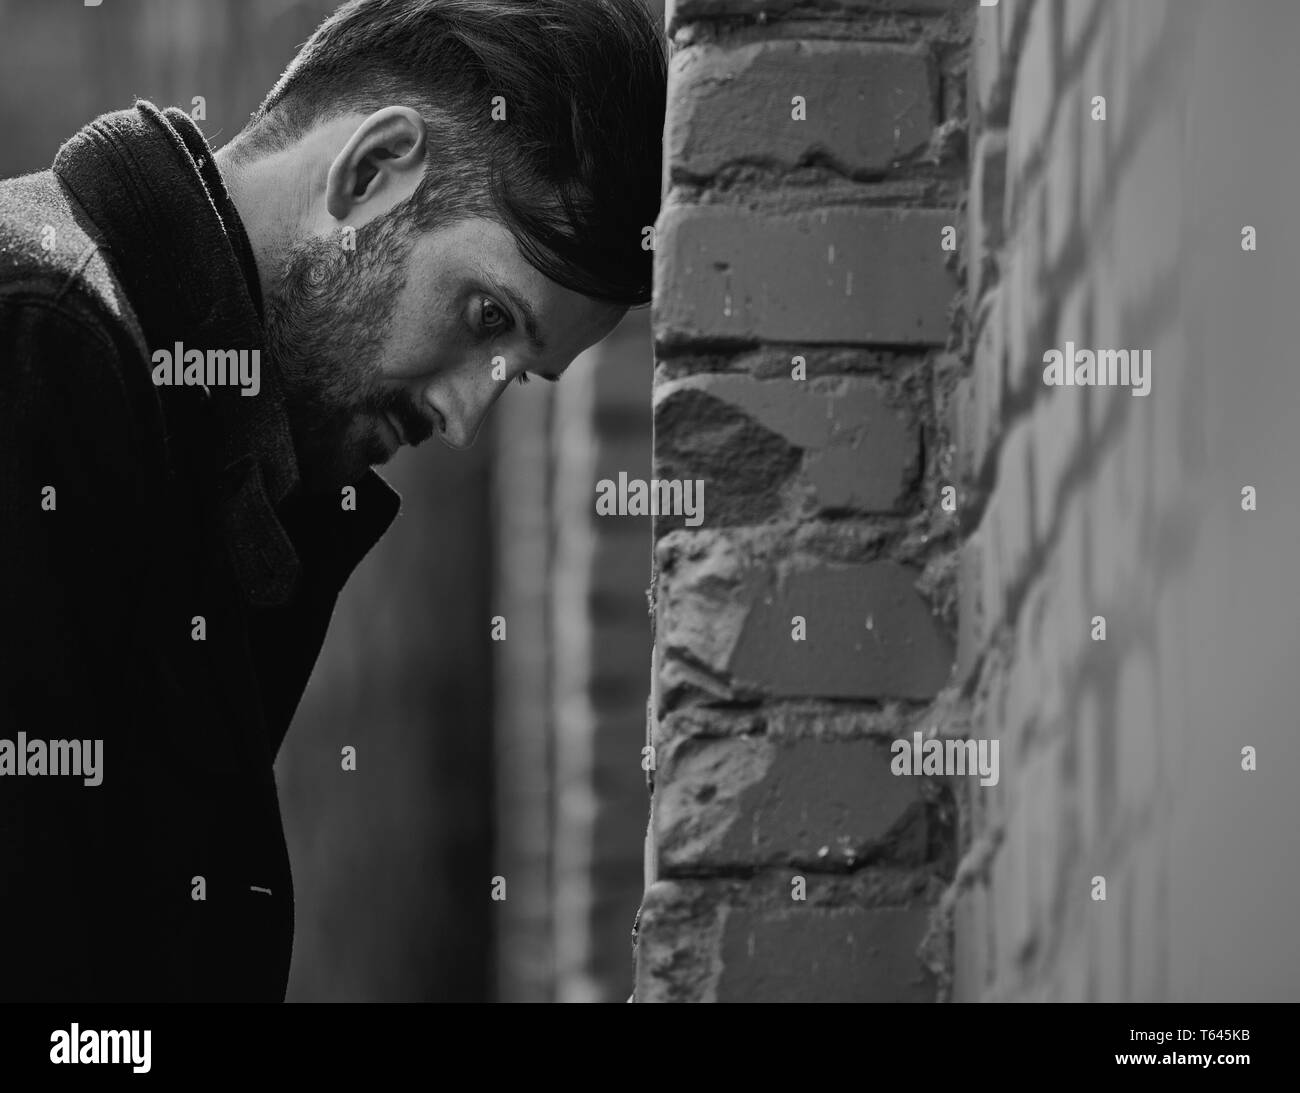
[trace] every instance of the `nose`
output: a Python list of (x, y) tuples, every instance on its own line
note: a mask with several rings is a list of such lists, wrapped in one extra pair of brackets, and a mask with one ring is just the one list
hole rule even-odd
[(462, 450), (470, 447), (474, 442), (493, 405), (506, 385), (491, 380), (489, 368), (461, 371), (453, 377), (442, 377), (424, 391), (424, 404), (436, 412), (442, 442), (452, 449)]

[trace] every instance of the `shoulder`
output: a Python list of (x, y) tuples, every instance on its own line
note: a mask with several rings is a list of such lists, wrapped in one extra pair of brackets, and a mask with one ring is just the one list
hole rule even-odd
[(48, 421), (59, 418), (67, 426), (98, 431), (126, 426), (132, 443), (147, 446), (158, 421), (159, 405), (147, 370), (147, 351), (138, 323), (93, 227), (50, 171), (0, 181), (0, 387), (11, 406)]
[(99, 331), (127, 352), (132, 348), (147, 356), (139, 325), (92, 222), (50, 170), (0, 181), (0, 303), (44, 301), (50, 308)]

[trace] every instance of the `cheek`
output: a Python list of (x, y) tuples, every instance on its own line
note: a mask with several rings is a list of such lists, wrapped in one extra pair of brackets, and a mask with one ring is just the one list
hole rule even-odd
[(421, 313), (397, 311), (390, 327), (384, 334), (379, 351), (377, 369), (382, 379), (393, 381), (407, 381), (430, 376), (440, 371), (455, 337), (454, 325), (427, 309)]

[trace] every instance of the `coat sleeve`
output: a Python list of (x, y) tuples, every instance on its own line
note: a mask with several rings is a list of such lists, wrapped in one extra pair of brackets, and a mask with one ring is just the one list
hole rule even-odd
[[(134, 654), (132, 611), (147, 552), (142, 541), (143, 464), (115, 344), (103, 327), (47, 296), (0, 294), (0, 764), (12, 764), (0, 779), (0, 935), (13, 940), (0, 971), (0, 998), (91, 997), (106, 984), (129, 982), (151, 934), (148, 902), (133, 903), (122, 878), (130, 875), (132, 853), (117, 822), (124, 807), (139, 809), (123, 757), (130, 750), (131, 710), (141, 684)], [(17, 748), (21, 741), (102, 741), (96, 772), (83, 771), (83, 777), (24, 777), (11, 770), (28, 759)]]

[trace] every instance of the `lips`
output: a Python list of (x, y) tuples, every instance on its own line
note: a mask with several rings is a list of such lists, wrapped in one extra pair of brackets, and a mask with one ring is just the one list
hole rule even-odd
[(381, 414), (377, 419), (381, 426), (384, 441), (391, 453), (397, 451), (404, 443), (401, 432), (391, 416), (387, 414)]
[(402, 446), (418, 447), (438, 431), (445, 431), (445, 422), (440, 411), (431, 408), (431, 418), (412, 408), (409, 416), (390, 410), (376, 408), (371, 417), (380, 425), (381, 438), (390, 449), (390, 455)]

